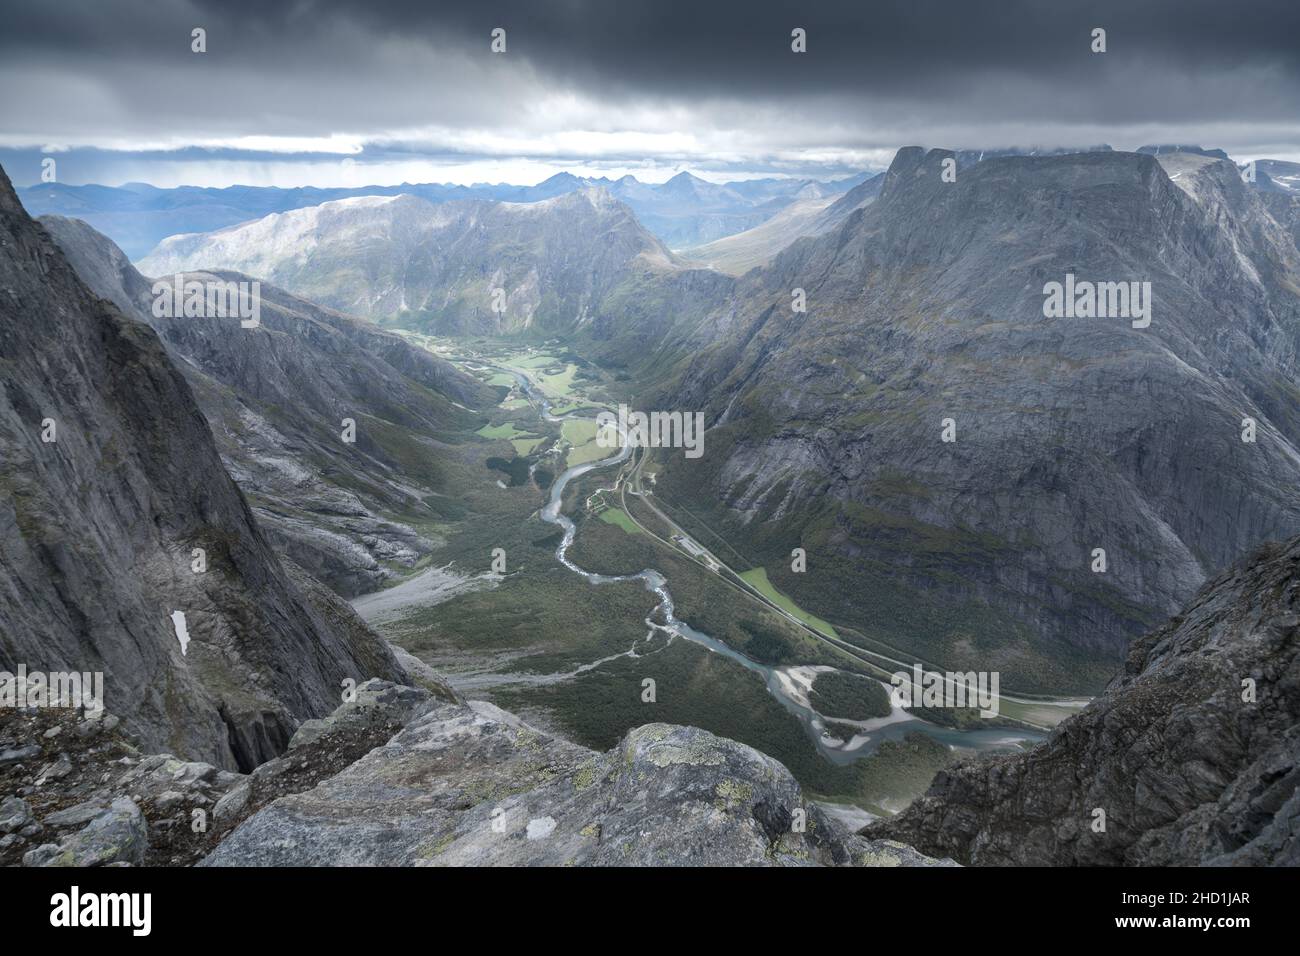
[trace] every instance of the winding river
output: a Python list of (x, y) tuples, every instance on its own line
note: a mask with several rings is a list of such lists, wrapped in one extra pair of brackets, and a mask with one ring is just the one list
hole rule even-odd
[[(847, 743), (824, 733), (824, 719), (807, 703), (806, 688), (817, 668), (775, 667), (755, 662), (724, 643), (691, 627), (676, 617), (673, 599), (664, 574), (651, 568), (632, 575), (611, 576), (593, 573), (578, 566), (567, 556), (576, 532), (575, 524), (562, 513), (563, 492), (572, 480), (594, 470), (622, 463), (630, 457), (631, 447), (624, 442), (615, 456), (570, 467), (554, 480), (548, 501), (540, 513), (541, 519), (562, 529), (562, 539), (555, 552), (557, 561), (595, 586), (618, 582), (639, 581), (660, 600), (645, 622), (653, 630), (684, 639), (725, 657), (762, 677), (770, 693), (799, 720), (823, 757), (842, 766), (871, 753), (886, 740), (900, 740), (910, 731), (920, 731), (947, 745), (976, 750), (1016, 750), (1022, 742), (1040, 741), (1046, 735), (1034, 731), (1008, 728), (961, 731), (934, 725), (896, 707), (890, 715), (865, 722), (835, 720), (839, 723), (859, 725), (860, 733)], [(529, 376), (507, 366), (492, 366), (515, 377), (545, 419), (556, 423), (578, 414), (555, 416), (549, 399), (536, 388)], [(602, 663), (596, 662), (581, 669), (585, 670)]]

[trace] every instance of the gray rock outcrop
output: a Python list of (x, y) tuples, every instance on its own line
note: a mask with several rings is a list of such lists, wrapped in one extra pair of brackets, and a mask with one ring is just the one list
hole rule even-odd
[(1269, 547), (1209, 583), (1179, 616), (1138, 640), (1130, 650), (1126, 670), (1100, 698), (1029, 753), (964, 762), (939, 773), (927, 793), (896, 818), (864, 828), (866, 836), (900, 840), (921, 850), (976, 865), (1300, 865), (1300, 538), (1283, 547)]
[(895, 842), (865, 840), (843, 830), (809, 800), (784, 766), (750, 748), (694, 728), (652, 723), (629, 732), (618, 747), (603, 755), (542, 733), (490, 704), (437, 703), (382, 746), (311, 790), (283, 797), (244, 821), (200, 865), (928, 865), (937, 863)]
[(148, 846), (148, 829), (145, 819), (138, 806), (128, 798), (120, 797), (115, 799), (105, 808), (95, 813), (86, 826), (59, 844), (45, 844), (24, 855), (24, 865), (51, 867), (91, 867), (118, 864), (138, 865), (143, 862)]

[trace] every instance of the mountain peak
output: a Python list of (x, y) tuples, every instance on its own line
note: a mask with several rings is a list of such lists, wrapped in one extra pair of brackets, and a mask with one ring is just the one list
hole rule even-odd
[(12, 215), (24, 210), (15, 192), (7, 173), (0, 166), (0, 213)]
[(906, 188), (927, 170), (933, 173), (934, 183), (941, 183), (942, 161), (956, 155), (950, 150), (933, 148), (928, 150), (919, 146), (907, 146), (899, 149), (886, 173), (881, 185), (879, 194), (882, 199), (891, 198), (899, 191)]
[(707, 187), (713, 185), (686, 171), (682, 171), (671, 178), (660, 187), (663, 191), (677, 193), (695, 192), (701, 187)]

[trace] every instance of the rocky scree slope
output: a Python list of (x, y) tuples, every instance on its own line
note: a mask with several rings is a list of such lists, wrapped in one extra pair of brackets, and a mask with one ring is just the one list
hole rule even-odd
[[(694, 462), (675, 456), (659, 479), (661, 492), (701, 510), (774, 574), (777, 586), (820, 607), (823, 616), (865, 627), (888, 642), (949, 666), (1001, 670), (1005, 686), (1076, 691), (1101, 684), (1131, 639), (1176, 610), (1205, 579), (1261, 543), (1300, 532), (1300, 403), (1295, 402), (1296, 346), (1300, 338), (1300, 261), (1293, 244), (1229, 162), (1203, 158), (1174, 183), (1154, 157), (1121, 152), (987, 159), (942, 182), (944, 151), (900, 150), (874, 201), (824, 236), (796, 241), (768, 267), (738, 280), (735, 296), (695, 329), (677, 374), (656, 398), (661, 407), (707, 410), (706, 455)], [(1045, 318), (1043, 287), (1070, 274), (1089, 281), (1150, 281), (1155, 305), (1149, 328), (1133, 328), (1129, 318)], [(781, 574), (794, 545), (808, 549), (810, 574)], [(1258, 443), (1240, 440), (1245, 416), (1257, 421)], [(1092, 549), (1106, 549), (1107, 573), (1091, 572)], [(791, 311), (791, 291), (806, 290), (807, 314)], [(942, 422), (955, 422), (956, 442), (941, 442)]]
[[(965, 863), (997, 865), (1300, 865), (1300, 538), (1281, 546), (1269, 546), (1205, 586), (1178, 617), (1134, 642), (1125, 669), (1103, 696), (1027, 754), (967, 761), (939, 773), (927, 793), (899, 816), (866, 828), (866, 835), (902, 840), (924, 852), (952, 857)], [(1105, 832), (1093, 828), (1097, 808), (1105, 812)]]
[[(437, 540), (415, 527), (440, 518), (439, 503), (455, 495), (454, 452), (447, 443), (483, 424), (476, 410), (496, 403), (495, 392), (436, 356), (374, 326), (300, 299), (269, 284), (261, 285), (260, 326), (244, 329), (236, 318), (160, 317), (153, 315), (153, 280), (142, 276), (111, 241), (80, 221), (48, 215), (41, 220), (91, 289), (154, 328), (187, 377), (215, 435), (225, 464), (252, 502), (258, 521), (277, 549), (348, 598), (376, 590), (393, 576), (394, 568), (411, 567), (436, 546)], [(225, 273), (182, 273), (181, 282), (248, 282), (249, 276)], [(341, 442), (342, 419), (357, 422), (355, 445)]]
[[(154, 331), (88, 291), (46, 232), (23, 212), (6, 177), (0, 172), (0, 570), (0, 670), (104, 672), (106, 704), (150, 750), (166, 750), (228, 769), (252, 767), (280, 753), (300, 721), (332, 710), (343, 678), (405, 677), (391, 653), (340, 600), (281, 565), (221, 462), (210, 431), (182, 374), (173, 366)], [(183, 652), (171, 616), (184, 612), (190, 641)], [(206, 549), (207, 571), (197, 574), (191, 568), (193, 548)], [(54, 441), (41, 440), (47, 418), (55, 425)]]

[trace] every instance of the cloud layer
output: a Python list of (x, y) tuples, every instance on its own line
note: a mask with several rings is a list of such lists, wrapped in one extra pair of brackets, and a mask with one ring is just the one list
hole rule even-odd
[[(541, 177), (558, 168), (637, 170), (652, 180), (684, 166), (725, 176), (768, 173), (828, 176), (877, 165), (899, 145), (912, 142), (973, 148), (1198, 141), (1244, 157), (1300, 155), (1300, 5), (1291, 0), (1095, 2), (1073, 9), (1040, 0), (773, 3), (559, 0), (510, 3), (298, 2), (275, 6), (260, 0), (74, 1), (51, 5), (2, 0), (0, 46), (0, 146), (27, 156), (43, 147), (73, 148), (87, 169), (197, 170), (213, 181), (239, 175), (292, 180), (324, 162), (332, 176), (369, 180), (427, 170), (457, 181), (498, 170)], [(807, 30), (807, 54), (791, 53), (791, 29)], [(191, 53), (191, 29), (207, 30), (207, 53)], [(1091, 30), (1106, 29), (1107, 53), (1091, 52)], [(505, 28), (507, 53), (492, 54), (490, 33)]]

